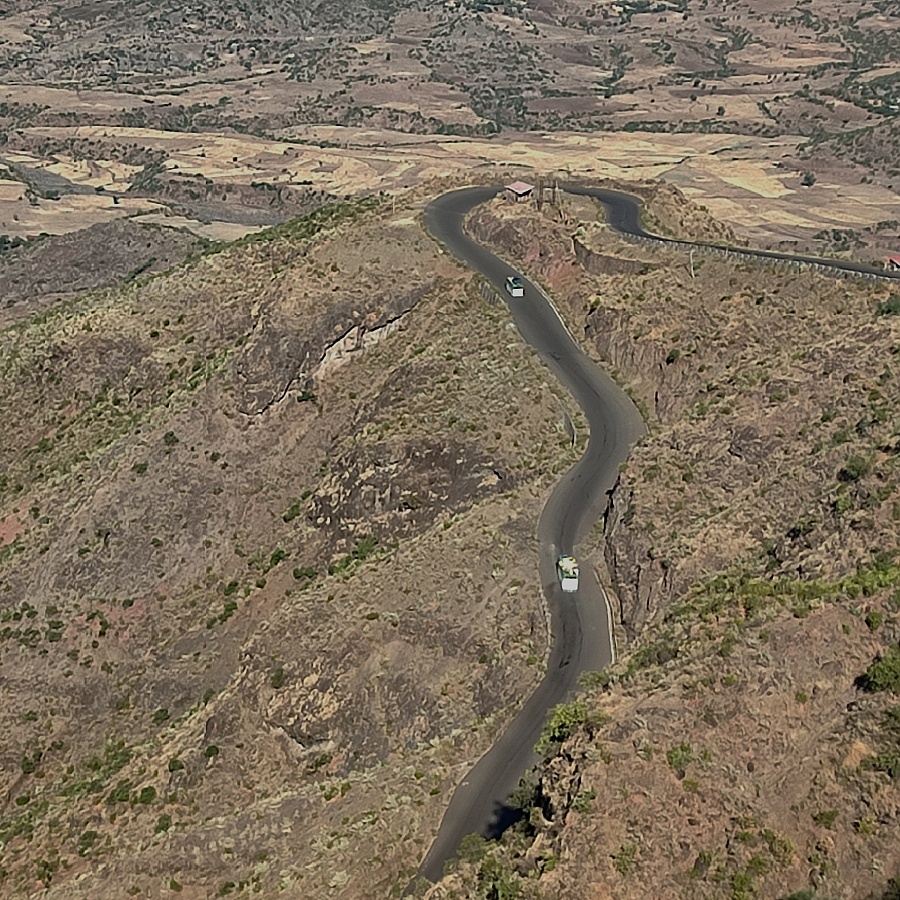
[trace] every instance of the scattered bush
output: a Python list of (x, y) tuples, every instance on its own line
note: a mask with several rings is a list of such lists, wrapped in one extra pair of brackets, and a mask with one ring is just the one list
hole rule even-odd
[(132, 786), (130, 781), (121, 779), (107, 797), (107, 803), (112, 804), (120, 802), (128, 802), (131, 795)]
[(633, 871), (637, 850), (636, 844), (630, 843), (624, 843), (616, 853), (612, 854), (612, 858), (614, 867), (619, 874), (623, 876), (627, 876)]
[(91, 830), (87, 830), (80, 835), (77, 847), (77, 852), (79, 856), (86, 856), (95, 843), (98, 836), (98, 832)]
[(838, 472), (838, 478), (841, 482), (848, 483), (857, 481), (866, 475), (869, 470), (869, 465), (866, 459), (859, 455), (854, 455), (849, 458), (845, 464)]
[(287, 552), (281, 548), (277, 548), (271, 555), (267, 569), (268, 570), (276, 566), (288, 556)]
[(687, 766), (694, 759), (692, 746), (688, 743), (684, 742), (669, 749), (666, 754), (666, 758), (669, 766), (682, 776)]
[(876, 659), (858, 681), (858, 686), (869, 692), (877, 692), (888, 691), (892, 693), (900, 694), (900, 644), (896, 644), (888, 649), (884, 654)]
[(821, 825), (829, 829), (832, 829), (838, 817), (838, 811), (834, 809), (820, 811), (813, 815), (813, 820), (816, 824)]
[(894, 293), (886, 301), (880, 302), (875, 312), (880, 316), (895, 315), (900, 314), (900, 293)]
[(588, 715), (588, 709), (586, 703), (579, 701), (574, 701), (570, 703), (559, 704), (552, 710), (535, 749), (540, 755), (545, 756), (570, 736), (578, 727), (586, 722)]

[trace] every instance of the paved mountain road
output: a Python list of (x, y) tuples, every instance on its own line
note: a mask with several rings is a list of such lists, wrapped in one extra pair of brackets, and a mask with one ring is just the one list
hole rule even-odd
[[(455, 791), (436, 837), (418, 873), (433, 882), (441, 878), (445, 861), (455, 856), (461, 837), (476, 831), (488, 836), (501, 830), (511, 811), (505, 804), (527, 769), (537, 761), (534, 749), (549, 709), (568, 698), (581, 672), (601, 669), (611, 663), (613, 653), (606, 599), (594, 573), (582, 567), (579, 591), (571, 595), (562, 593), (555, 571), (556, 556), (571, 553), (606, 507), (606, 495), (616, 482), (618, 468), (644, 430), (642, 418), (628, 397), (581, 351), (547, 297), (524, 277), (525, 296), (509, 301), (513, 318), (524, 339), (531, 344), (584, 411), (590, 426), (590, 442), (582, 459), (558, 482), (542, 512), (538, 527), (540, 548), (539, 571), (551, 617), (552, 643), (547, 674), (494, 746), (479, 761)], [(426, 228), (454, 255), (487, 278), (504, 295), (505, 278), (517, 272), (463, 232), (463, 217), (472, 208), (496, 195), (498, 187), (457, 190), (438, 198), (426, 209)]]
[(641, 223), (642, 202), (635, 196), (620, 191), (576, 185), (561, 185), (561, 190), (575, 195), (588, 196), (600, 201), (605, 209), (607, 223), (611, 229), (626, 234), (649, 239), (678, 248), (725, 249), (732, 253), (749, 259), (781, 261), (816, 267), (820, 270), (842, 275), (858, 275), (900, 280), (900, 271), (892, 272), (871, 264), (756, 249), (736, 247), (724, 247), (699, 241), (686, 241), (661, 236), (645, 231)]
[[(537, 761), (534, 749), (549, 710), (573, 692), (580, 672), (603, 669), (613, 660), (608, 603), (593, 572), (582, 569), (579, 592), (563, 595), (556, 576), (555, 563), (558, 554), (570, 554), (604, 510), (607, 492), (615, 485), (618, 469), (644, 430), (642, 419), (629, 398), (583, 353), (565, 327), (549, 298), (524, 277), (525, 297), (508, 300), (518, 330), (581, 407), (590, 425), (590, 441), (584, 456), (555, 487), (542, 512), (538, 527), (540, 577), (551, 616), (552, 643), (547, 674), (499, 739), (468, 774), (453, 795), (437, 835), (416, 876), (437, 882), (442, 876), (445, 862), (455, 856), (461, 839), (470, 832), (492, 837), (501, 831), (512, 811), (506, 803), (527, 769)], [(500, 186), (459, 189), (437, 198), (425, 210), (425, 224), (433, 236), (466, 265), (484, 275), (505, 297), (504, 282), (509, 275), (522, 275), (463, 232), (464, 216), (474, 207), (494, 197), (501, 190)], [(641, 224), (641, 200), (624, 192), (566, 184), (568, 193), (593, 197), (604, 205), (608, 224), (613, 230), (681, 248), (689, 243), (646, 233)], [(872, 265), (729, 247), (738, 255), (810, 265), (839, 274), (900, 278), (900, 273), (889, 273)], [(693, 243), (701, 249), (715, 246)]]

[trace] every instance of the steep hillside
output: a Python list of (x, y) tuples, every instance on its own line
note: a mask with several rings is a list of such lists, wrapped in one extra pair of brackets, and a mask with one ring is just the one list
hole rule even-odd
[(416, 222), (420, 199), (394, 209), (369, 201), (337, 205), (163, 273), (64, 300), (0, 332), (0, 693), (0, 801), (0, 896), (21, 896), (47, 888), (53, 897), (208, 896), (241, 890), (297, 896), (383, 897), (412, 872), (460, 775), (539, 677), (547, 636), (535, 575), (535, 523), (544, 491), (575, 454), (562, 427), (560, 397), (498, 306), (487, 302), (469, 275), (441, 253)]

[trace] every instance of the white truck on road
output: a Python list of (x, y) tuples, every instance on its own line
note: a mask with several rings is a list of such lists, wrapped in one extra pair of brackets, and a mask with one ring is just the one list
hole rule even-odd
[(579, 569), (577, 561), (574, 557), (563, 555), (558, 558), (557, 565), (557, 571), (561, 587), (564, 592), (577, 592), (579, 584)]
[(509, 276), (506, 280), (505, 284), (506, 290), (510, 295), (512, 297), (524, 297), (524, 287), (521, 278), (517, 276)]

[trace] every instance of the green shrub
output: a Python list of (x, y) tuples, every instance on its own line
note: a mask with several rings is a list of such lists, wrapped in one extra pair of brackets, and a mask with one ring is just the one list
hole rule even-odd
[(838, 817), (838, 811), (834, 809), (820, 811), (812, 816), (813, 820), (816, 824), (821, 825), (829, 829), (832, 829)]
[(614, 867), (619, 874), (623, 876), (627, 876), (633, 871), (637, 850), (636, 844), (630, 843), (624, 843), (616, 853), (612, 854), (612, 858)]
[(215, 745), (209, 745), (205, 748), (204, 755), (207, 759), (211, 759), (219, 755), (220, 749)]
[(152, 719), (153, 723), (158, 725), (168, 720), (170, 716), (168, 709), (164, 708), (158, 708), (153, 714)]
[(849, 458), (842, 468), (838, 471), (838, 479), (844, 483), (848, 483), (857, 481), (868, 473), (869, 469), (869, 464), (865, 458), (857, 454)]
[(574, 701), (570, 703), (559, 704), (552, 710), (535, 749), (540, 755), (545, 756), (553, 749), (569, 737), (578, 727), (586, 722), (588, 715), (588, 709), (586, 703), (579, 701)]
[(159, 818), (154, 829), (157, 834), (168, 831), (172, 823), (171, 815), (164, 813)]
[(487, 852), (487, 842), (482, 836), (476, 833), (472, 833), (463, 837), (460, 843), (457, 855), (460, 860), (471, 863), (477, 863), (483, 860)]
[(182, 770), (185, 768), (185, 764), (181, 760), (177, 758), (171, 758), (168, 763), (168, 769), (169, 773)]
[(230, 599), (223, 602), (223, 611), (218, 615), (218, 620), (220, 623), (224, 623), (234, 615), (238, 607), (237, 601)]
[(683, 772), (688, 764), (694, 760), (692, 746), (688, 743), (684, 742), (669, 749), (666, 754), (666, 758), (669, 766), (677, 772)]
[(876, 771), (885, 772), (893, 781), (900, 781), (900, 746), (895, 746), (879, 753), (871, 760), (871, 767)]
[(279, 666), (270, 676), (270, 684), (273, 689), (279, 689), (285, 684), (285, 673), (283, 667)]
[(591, 803), (596, 797), (596, 792), (593, 788), (578, 793), (572, 803), (572, 809), (583, 814), (589, 811)]
[(879, 303), (876, 312), (878, 316), (897, 315), (900, 311), (900, 293), (894, 293), (885, 301)]
[(42, 756), (42, 751), (36, 751), (30, 756), (23, 754), (20, 765), (23, 774), (32, 774), (36, 771), (37, 767), (41, 760)]
[(373, 554), (378, 544), (378, 539), (370, 535), (358, 539), (355, 546), (351, 552), (340, 560), (330, 566), (328, 571), (331, 576), (350, 569), (354, 564), (363, 562)]
[(290, 522), (299, 516), (302, 510), (302, 503), (300, 500), (296, 500), (286, 510), (282, 517), (284, 522)]
[(151, 786), (145, 786), (138, 794), (136, 799), (139, 804), (145, 805), (149, 805), (155, 800), (157, 793), (155, 787)]
[(130, 781), (126, 780), (120, 780), (115, 787), (109, 794), (106, 801), (110, 804), (121, 802), (128, 802), (131, 794), (132, 786)]
[(860, 686), (865, 690), (871, 692), (878, 692), (887, 691), (900, 694), (900, 644), (896, 644), (873, 662), (859, 681)]
[(91, 830), (87, 830), (81, 834), (78, 841), (77, 850), (78, 855), (83, 857), (88, 853), (95, 843), (98, 836), (98, 832)]
[(281, 548), (277, 548), (271, 555), (269, 562), (268, 569), (274, 568), (276, 566), (288, 556), (287, 552)]

